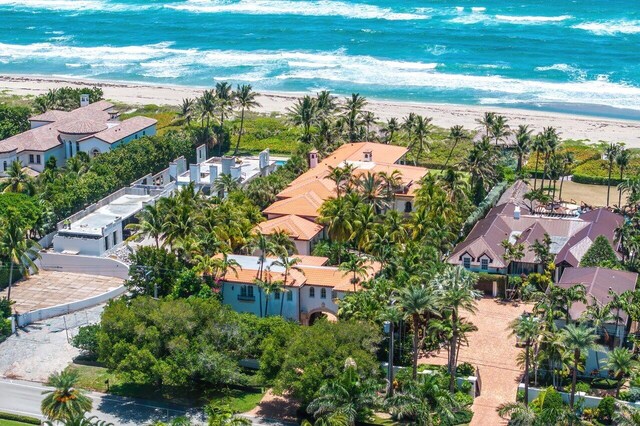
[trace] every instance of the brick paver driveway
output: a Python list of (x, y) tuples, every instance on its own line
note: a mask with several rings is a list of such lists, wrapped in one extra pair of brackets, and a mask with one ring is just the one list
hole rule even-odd
[[(13, 307), (16, 312), (21, 313), (81, 300), (110, 291), (122, 285), (123, 280), (117, 278), (84, 274), (50, 271), (40, 270), (39, 273), (17, 283), (12, 288), (11, 298), (16, 302)], [(0, 291), (0, 298), (7, 296), (7, 290)]]
[[(499, 303), (496, 299), (484, 298), (479, 301), (477, 314), (473, 315), (465, 314), (465, 317), (478, 327), (478, 331), (469, 334), (469, 347), (462, 347), (458, 362), (469, 362), (479, 368), (482, 384), (481, 395), (474, 401), (472, 426), (488, 426), (505, 425), (508, 424), (497, 415), (496, 408), (502, 403), (515, 401), (518, 385), (522, 372), (516, 364), (516, 357), (521, 350), (515, 346), (515, 337), (509, 337), (508, 324), (530, 307), (525, 305), (507, 304)], [(446, 364), (447, 360), (446, 350), (423, 358), (420, 362), (435, 364)]]

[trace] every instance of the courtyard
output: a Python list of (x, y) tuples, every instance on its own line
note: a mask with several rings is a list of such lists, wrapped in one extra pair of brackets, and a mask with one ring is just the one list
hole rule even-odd
[[(11, 293), (11, 299), (16, 302), (13, 306), (15, 312), (23, 313), (82, 300), (102, 294), (120, 287), (123, 283), (122, 279), (104, 276), (74, 273), (41, 270), (36, 274), (14, 284)], [(0, 298), (7, 296), (7, 288), (0, 292)]]

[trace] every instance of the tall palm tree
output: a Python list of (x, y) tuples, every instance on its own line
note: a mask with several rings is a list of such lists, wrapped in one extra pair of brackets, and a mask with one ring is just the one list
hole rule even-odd
[[(610, 303), (605, 304), (601, 304), (592, 296), (591, 302), (583, 314), (583, 316), (598, 333), (602, 331), (605, 342), (608, 342), (610, 338), (606, 325), (613, 321), (615, 317), (612, 312), (612, 307)], [(600, 365), (598, 353), (596, 351), (596, 364), (598, 369), (600, 369)]]
[(542, 135), (545, 142), (545, 153), (543, 173), (541, 183), (541, 190), (544, 190), (544, 181), (548, 171), (550, 162), (549, 159), (553, 154), (554, 156), (559, 143), (559, 136), (557, 130), (551, 126), (543, 128)]
[[(282, 284), (282, 288), (286, 289), (290, 275), (291, 271), (296, 271), (304, 275), (304, 271), (298, 266), (302, 261), (299, 257), (289, 257), (287, 252), (281, 252), (277, 260), (272, 263), (272, 265), (283, 267), (284, 271)], [(281, 299), (280, 312), (281, 317), (283, 312), (284, 297), (283, 293), (280, 298)]]
[(335, 96), (331, 95), (330, 91), (324, 90), (316, 94), (316, 102), (319, 114), (324, 118), (327, 118), (333, 115), (337, 107), (336, 100)]
[(640, 426), (640, 410), (636, 408), (631, 407), (626, 404), (621, 403), (616, 405), (616, 412), (614, 413), (613, 420), (614, 424), (618, 426)]
[(238, 85), (237, 89), (234, 94), (234, 97), (241, 110), (241, 117), (240, 128), (236, 145), (234, 152), (234, 156), (238, 154), (238, 152), (243, 132), (244, 124), (245, 112), (257, 107), (262, 106), (256, 101), (257, 93), (253, 92), (251, 85), (244, 84), (243, 86)]
[(125, 225), (125, 229), (134, 231), (138, 237), (146, 238), (147, 237), (153, 238), (155, 242), (156, 248), (160, 248), (160, 240), (163, 235), (166, 226), (165, 223), (165, 215), (161, 208), (156, 204), (147, 204), (136, 216), (138, 222)]
[(532, 143), (532, 150), (536, 152), (536, 156), (534, 176), (534, 192), (537, 188), (537, 183), (539, 167), (539, 161), (541, 153), (545, 153), (546, 149), (546, 141), (542, 134), (540, 133), (533, 138)]
[(366, 98), (357, 93), (353, 93), (349, 99), (349, 97), (345, 99), (345, 104), (343, 108), (344, 116), (348, 129), (349, 142), (354, 142), (358, 140), (358, 130), (361, 120), (362, 110), (367, 104)]
[(344, 198), (330, 199), (324, 202), (319, 211), (318, 223), (326, 225), (329, 236), (334, 242), (345, 243), (350, 239), (354, 229), (354, 213), (352, 205)]
[[(208, 418), (207, 425), (210, 426), (249, 426), (253, 423), (249, 419), (235, 415), (233, 411), (228, 404), (221, 404), (213, 402), (206, 406), (205, 407), (205, 412)], [(189, 426), (191, 423), (184, 425), (185, 426)], [(183, 425), (175, 425), (179, 426)]]
[(450, 315), (451, 325), (451, 337), (449, 343), (449, 351), (448, 370), (450, 377), (450, 391), (454, 393), (455, 387), (455, 378), (457, 363), (459, 334), (460, 316), (460, 311), (464, 310), (470, 313), (476, 313), (477, 299), (481, 298), (481, 293), (474, 288), (477, 281), (477, 276), (460, 266), (451, 266), (446, 268), (443, 272), (435, 276), (432, 282), (436, 290), (435, 291), (441, 311)]
[(572, 381), (570, 399), (570, 407), (573, 411), (575, 399), (575, 392), (577, 377), (577, 373), (581, 356), (590, 350), (595, 349), (597, 350), (599, 347), (596, 343), (597, 336), (595, 329), (587, 327), (583, 325), (577, 326), (573, 324), (568, 324), (561, 332), (566, 350), (573, 353), (573, 360)]
[(215, 98), (216, 109), (219, 115), (219, 121), (220, 125), (217, 142), (218, 146), (218, 156), (222, 156), (222, 146), (224, 142), (224, 125), (225, 119), (233, 112), (234, 100), (232, 86), (227, 82), (218, 82), (215, 89), (216, 99)]
[(480, 125), (480, 127), (484, 129), (484, 136), (489, 137), (491, 134), (491, 130), (496, 117), (496, 113), (492, 112), (485, 112), (482, 118), (480, 119), (475, 119), (476, 123)]
[(400, 125), (395, 117), (389, 118), (384, 128), (384, 132), (387, 136), (385, 142), (388, 144), (392, 144), (394, 140), (394, 137), (398, 131), (399, 132), (401, 128)]
[(204, 120), (206, 119), (206, 127), (210, 129), (210, 120), (214, 115), (216, 111), (216, 96), (215, 91), (211, 90), (205, 90), (202, 95), (197, 101), (197, 106), (199, 111), (202, 124), (204, 124)]
[(355, 166), (351, 164), (346, 164), (341, 167), (335, 167), (329, 166), (329, 173), (327, 176), (327, 178), (334, 182), (336, 186), (336, 192), (337, 198), (340, 198), (342, 194), (342, 190), (349, 186), (349, 182), (351, 182)]
[[(264, 279), (263, 274), (266, 257), (274, 255), (276, 251), (276, 248), (271, 239), (259, 232), (253, 234), (247, 247), (251, 253), (255, 251), (259, 251), (259, 267), (256, 276), (256, 280), (263, 283)], [(262, 309), (262, 287), (258, 285), (259, 291), (260, 318), (263, 316)]]
[(223, 198), (227, 195), (236, 190), (240, 187), (237, 180), (229, 174), (220, 174), (214, 182), (213, 187), (214, 192), (221, 198)]
[(410, 113), (405, 117), (403, 119), (402, 127), (407, 134), (407, 139), (411, 144), (413, 131), (415, 124), (416, 118), (416, 114), (414, 113)]
[(520, 173), (522, 170), (524, 157), (530, 152), (532, 139), (531, 135), (533, 130), (530, 130), (528, 125), (519, 125), (515, 135), (516, 144), (515, 145), (515, 150), (518, 160), (517, 165), (516, 172)]
[(92, 400), (84, 394), (84, 392), (76, 388), (78, 382), (79, 376), (78, 372), (73, 370), (52, 374), (48, 380), (48, 385), (56, 389), (41, 392), (45, 397), (41, 403), (41, 411), (50, 421), (64, 421), (79, 416), (83, 416), (92, 409)]
[(14, 210), (9, 210), (9, 216), (0, 221), (0, 252), (9, 260), (9, 278), (7, 295), (7, 299), (11, 302), (11, 293), (13, 278), (13, 273), (16, 266), (22, 272), (23, 276), (28, 276), (30, 271), (37, 272), (38, 267), (33, 260), (41, 258), (39, 252), (42, 248), (39, 243), (26, 237), (27, 232), (21, 225), (20, 220)]
[(446, 169), (448, 165), (454, 151), (458, 144), (463, 140), (468, 138), (468, 136), (464, 130), (464, 127), (461, 125), (456, 125), (450, 128), (449, 139), (453, 140), (453, 145), (449, 153), (445, 162), (444, 167)]
[(561, 202), (562, 198), (563, 185), (566, 175), (570, 174), (571, 168), (575, 162), (575, 158), (573, 153), (569, 152), (565, 152), (562, 157), (562, 173), (559, 191), (559, 199)]
[(430, 124), (433, 118), (431, 118), (418, 115), (415, 117), (415, 121), (413, 129), (414, 133), (414, 141), (411, 142), (408, 148), (411, 152), (415, 148), (417, 148), (417, 152), (415, 152), (414, 157), (414, 165), (418, 165), (417, 164), (423, 152), (428, 152), (429, 149), (426, 143), (426, 139), (432, 131), (432, 125)]
[(625, 348), (616, 347), (608, 353), (607, 360), (607, 368), (614, 372), (617, 381), (615, 398), (618, 398), (622, 384), (624, 378), (630, 375), (632, 372), (637, 371), (638, 364), (635, 360), (632, 352)]
[(22, 163), (18, 160), (14, 160), (10, 165), (6, 172), (7, 176), (2, 183), (4, 186), (3, 192), (8, 193), (10, 192), (15, 193), (23, 193), (29, 195), (33, 195), (35, 192), (35, 186), (32, 179), (23, 169)]
[(610, 198), (611, 178), (613, 170), (613, 166), (620, 151), (622, 147), (620, 144), (611, 143), (607, 146), (605, 150), (605, 154), (607, 158), (608, 167), (607, 190), (607, 199), (606, 203), (607, 207), (611, 204), (609, 202)]
[[(624, 177), (624, 172), (628, 166), (630, 162), (631, 158), (631, 152), (623, 146), (621, 146), (619, 151), (615, 159), (615, 160), (620, 172), (619, 177), (620, 182), (622, 182)], [(622, 190), (619, 189), (618, 207), (622, 209)]]
[(419, 350), (419, 329), (421, 316), (428, 312), (436, 312), (436, 299), (434, 293), (428, 288), (422, 285), (411, 285), (401, 289), (398, 295), (398, 302), (402, 309), (406, 319), (412, 320), (413, 334), (413, 372), (412, 376), (415, 380), (417, 376), (417, 369)]
[(362, 113), (362, 120), (365, 126), (366, 132), (366, 139), (369, 140), (370, 138), (370, 129), (371, 125), (375, 124), (377, 118), (374, 113), (370, 111), (367, 111)]
[(524, 378), (525, 382), (524, 395), (524, 400), (527, 405), (529, 402), (529, 373), (531, 357), (530, 356), (530, 350), (535, 341), (539, 338), (542, 330), (542, 323), (539, 318), (533, 315), (522, 315), (511, 322), (509, 325), (511, 329), (511, 335), (517, 337), (520, 341), (524, 343), (525, 351), (525, 365)]
[(186, 122), (187, 126), (189, 126), (193, 117), (194, 109), (196, 104), (194, 100), (190, 98), (183, 98), (178, 115), (180, 118)]
[(501, 115), (496, 115), (493, 120), (490, 130), (491, 134), (495, 141), (495, 145), (498, 146), (501, 141), (502, 141), (511, 134), (510, 128), (505, 117)]
[(318, 116), (318, 109), (316, 100), (310, 96), (307, 95), (302, 98), (297, 100), (294, 105), (288, 108), (287, 109), (288, 116), (291, 123), (297, 126), (302, 126), (303, 130), (303, 133), (300, 140), (305, 143), (311, 143), (312, 137), (311, 127), (316, 123)]
[(345, 275), (352, 274), (352, 278), (350, 280), (353, 286), (354, 293), (356, 290), (356, 285), (363, 279), (367, 278), (371, 267), (365, 258), (361, 256), (351, 256), (349, 260), (342, 262), (339, 266), (339, 270), (343, 271)]

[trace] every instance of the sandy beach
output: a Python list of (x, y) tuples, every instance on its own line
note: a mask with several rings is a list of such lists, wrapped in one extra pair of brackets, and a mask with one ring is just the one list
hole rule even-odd
[[(459, 124), (469, 129), (477, 128), (476, 119), (489, 110), (506, 116), (512, 128), (516, 128), (520, 124), (528, 124), (532, 129), (539, 130), (547, 126), (552, 126), (558, 129), (562, 138), (592, 141), (624, 142), (627, 147), (640, 148), (640, 121), (630, 121), (515, 109), (459, 105), (414, 103), (376, 100), (370, 100), (367, 109), (374, 112), (382, 121), (392, 117), (401, 118), (412, 112), (433, 118), (433, 123), (438, 126), (447, 128)], [(81, 86), (94, 85), (102, 88), (106, 99), (134, 105), (148, 104), (165, 105), (179, 105), (183, 98), (195, 98), (206, 88), (168, 85), (161, 85), (42, 76), (10, 75), (0, 75), (0, 91), (6, 94), (27, 95), (38, 95), (51, 89), (66, 86)], [(263, 92), (258, 99), (261, 105), (258, 111), (268, 113), (283, 113), (302, 94)]]

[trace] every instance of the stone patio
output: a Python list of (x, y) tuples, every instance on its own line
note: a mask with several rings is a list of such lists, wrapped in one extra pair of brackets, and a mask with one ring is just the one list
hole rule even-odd
[[(82, 300), (105, 293), (122, 285), (122, 279), (110, 277), (84, 274), (41, 270), (36, 274), (13, 285), (11, 297), (15, 302), (13, 309), (18, 313), (23, 313), (49, 307)], [(7, 289), (0, 291), (0, 298), (7, 296)]]
[[(476, 398), (472, 407), (474, 415), (470, 426), (490, 426), (505, 425), (508, 423), (499, 417), (496, 411), (497, 407), (502, 403), (515, 401), (518, 386), (522, 373), (516, 362), (516, 358), (521, 349), (516, 347), (516, 339), (510, 335), (508, 324), (525, 311), (530, 311), (531, 307), (524, 304), (509, 303), (505, 304), (496, 299), (484, 298), (478, 302), (478, 309), (476, 315), (462, 314), (469, 320), (478, 327), (478, 331), (469, 334), (469, 346), (460, 348), (459, 363), (468, 362), (479, 368), (482, 385), (480, 397)], [(420, 359), (420, 363), (426, 363), (443, 365), (447, 363), (447, 352), (444, 350), (438, 353), (432, 353)]]

